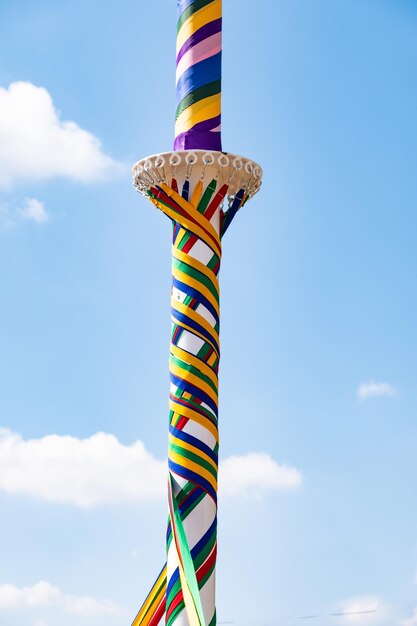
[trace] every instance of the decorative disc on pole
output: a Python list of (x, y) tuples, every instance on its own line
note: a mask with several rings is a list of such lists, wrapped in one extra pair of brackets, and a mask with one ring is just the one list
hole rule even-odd
[(135, 164), (132, 169), (134, 185), (139, 192), (146, 196), (151, 188), (162, 183), (170, 184), (174, 178), (181, 187), (188, 181), (190, 193), (198, 181), (205, 182), (215, 180), (219, 188), (226, 184), (227, 190), (225, 199), (230, 207), (239, 192), (248, 200), (259, 191), (262, 181), (262, 169), (258, 164), (246, 158), (234, 154), (214, 151), (192, 150), (188, 151), (179, 151), (156, 154), (142, 159)]

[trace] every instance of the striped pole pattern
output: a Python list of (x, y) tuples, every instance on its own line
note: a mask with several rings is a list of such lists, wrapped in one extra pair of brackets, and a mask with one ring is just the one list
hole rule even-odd
[(178, 11), (177, 44), (176, 98), (177, 102), (174, 150), (201, 149), (221, 151), (221, 62), (222, 40), (222, 0), (177, 0)]
[[(202, 195), (203, 183), (199, 181), (189, 202), (171, 190), (165, 189), (166, 196), (160, 199), (162, 209), (175, 222), (172, 253), (172, 274), (173, 284), (171, 301), (172, 327), (170, 366), (171, 389), (170, 400), (169, 468), (174, 506), (178, 506), (179, 516), (173, 520), (172, 509), (170, 513), (172, 540), (168, 530), (166, 623), (180, 626), (205, 624), (212, 626), (216, 623), (215, 598), (215, 570), (217, 543), (218, 386), (218, 370), (220, 354), (219, 335), (219, 293), (218, 276), (221, 254), (219, 207), (222, 197), (217, 193), (209, 204), (214, 191), (213, 186)], [(187, 549), (180, 545), (176, 537), (182, 525), (192, 561), (186, 576), (181, 576), (181, 562), (187, 555)], [(189, 586), (192, 592), (193, 577), (197, 579), (191, 603), (184, 594)]]
[(186, 180), (179, 195), (177, 181), (173, 179), (170, 187), (163, 183), (149, 189), (149, 199), (173, 221), (172, 271), (172, 331), (170, 351), (169, 442), (169, 518), (167, 534), (167, 562), (131, 626), (157, 626), (165, 613), (166, 624), (178, 626), (216, 626), (215, 593), (215, 571), (217, 540), (218, 393), (218, 372), (220, 352), (219, 335), (219, 289), (218, 278), (221, 256), (221, 239), (237, 212), (247, 202), (248, 194), (241, 188), (226, 213), (220, 208), (228, 190), (227, 183), (218, 188), (215, 178), (205, 185), (201, 179), (197, 183), (188, 201), (189, 185)]

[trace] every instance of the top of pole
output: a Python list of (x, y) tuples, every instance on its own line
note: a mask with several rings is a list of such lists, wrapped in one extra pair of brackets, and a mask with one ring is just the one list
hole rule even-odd
[(178, 22), (177, 26), (176, 67), (176, 116), (174, 150), (202, 150), (221, 151), (221, 63), (222, 41), (222, 0), (177, 0)]
[(261, 167), (251, 159), (222, 151), (221, 132), (221, 66), (222, 44), (222, 0), (177, 0), (178, 17), (177, 32), (177, 58), (176, 91), (177, 104), (174, 147), (173, 151), (154, 154), (139, 160), (133, 167), (133, 181), (137, 190), (148, 198), (164, 183), (169, 186), (175, 184), (186, 195), (193, 192), (197, 183), (215, 180), (218, 189), (224, 192), (223, 203), (230, 208), (224, 212), (224, 233), (232, 217), (261, 188), (263, 172)]

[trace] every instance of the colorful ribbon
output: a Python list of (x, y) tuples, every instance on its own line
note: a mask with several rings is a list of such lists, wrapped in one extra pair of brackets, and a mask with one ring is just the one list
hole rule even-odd
[(189, 187), (186, 180), (180, 194), (175, 178), (169, 186), (163, 183), (149, 189), (149, 199), (172, 220), (173, 226), (171, 311), (173, 324), (170, 349), (169, 446), (169, 517), (167, 535), (167, 562), (131, 626), (157, 626), (165, 612), (167, 625), (172, 626), (186, 612), (189, 626), (216, 626), (215, 595), (215, 571), (217, 543), (218, 403), (218, 370), (220, 354), (219, 331), (219, 289), (218, 276), (221, 258), (221, 239), (237, 211), (248, 198), (242, 188), (235, 196), (233, 202), (225, 214), (220, 207), (229, 189), (226, 184), (217, 189), (217, 180), (211, 180), (208, 184), (198, 181), (188, 201)]
[(174, 150), (201, 149), (221, 151), (221, 64), (222, 42), (222, 0), (178, 0), (177, 55), (176, 89), (177, 99)]

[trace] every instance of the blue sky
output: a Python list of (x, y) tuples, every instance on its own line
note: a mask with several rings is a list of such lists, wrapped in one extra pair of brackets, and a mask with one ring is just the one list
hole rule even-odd
[[(240, 213), (224, 240), (222, 274), (221, 446), (225, 486), (219, 513), (218, 618), (242, 626), (352, 625), (407, 626), (417, 625), (417, 429), (416, 356), (417, 182), (417, 4), (411, 0), (261, 0), (224, 0), (223, 148), (256, 159), (264, 168), (264, 188)], [(175, 1), (111, 3), (2, 0), (0, 10), (0, 427), (0, 516), (0, 622), (6, 626), (128, 625), (163, 563), (166, 508), (161, 479), (166, 452), (170, 267), (170, 224), (131, 188), (130, 165), (145, 155), (172, 148), (175, 101)], [(259, 485), (236, 486), (230, 466), (254, 462), (260, 467)], [(342, 611), (376, 611), (355, 616), (298, 619), (306, 615), (324, 615)], [(261, 467), (270, 461), (272, 474)]]

